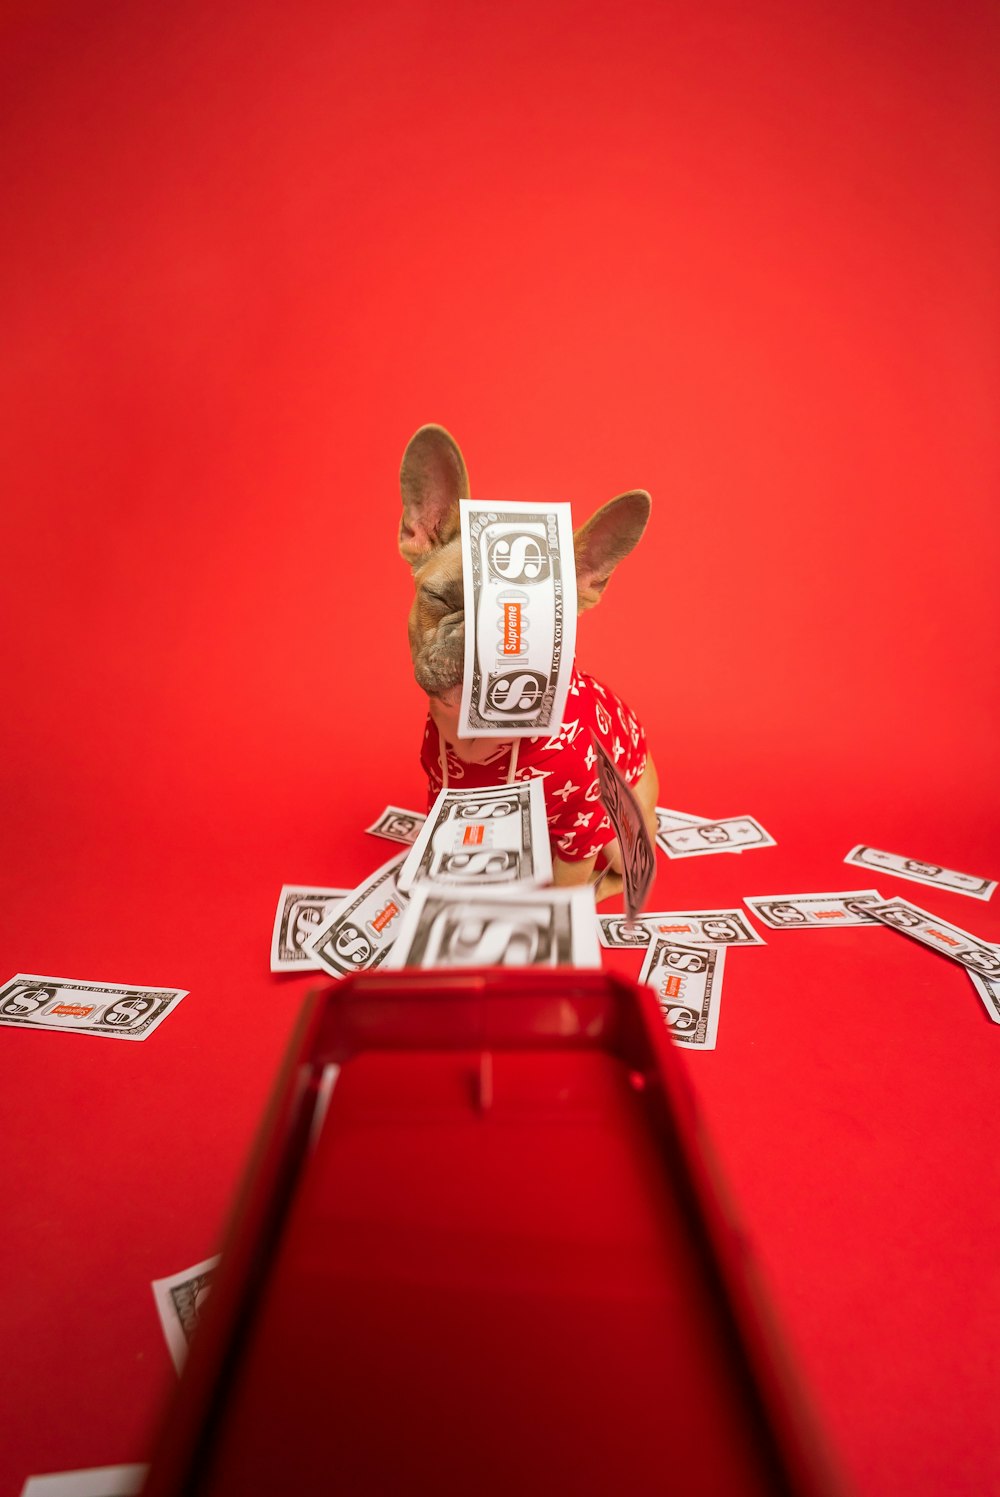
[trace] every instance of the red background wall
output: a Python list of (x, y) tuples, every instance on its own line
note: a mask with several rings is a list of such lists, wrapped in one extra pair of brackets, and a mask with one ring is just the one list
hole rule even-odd
[[(997, 769), (1000, 127), (995, 95), (1000, 25), (995, 6), (678, 2), (664, 5), (182, 4), (5, 7), (0, 67), (6, 228), (0, 241), (5, 697), (0, 979), (19, 971), (188, 986), (191, 998), (141, 1047), (0, 1030), (0, 1095), (10, 1112), (0, 1148), (0, 1359), (29, 1397), (0, 1461), (0, 1493), (16, 1492), (28, 1472), (143, 1458), (169, 1372), (147, 1283), (211, 1252), (304, 986), (267, 975), (269, 923), (282, 881), (352, 882), (389, 854), (361, 831), (386, 801), (420, 806), (420, 695), (410, 676), (404, 625), (410, 579), (395, 552), (398, 458), (424, 420), (444, 422), (464, 447), (476, 496), (571, 499), (578, 519), (625, 487), (647, 486), (655, 502), (648, 536), (580, 633), (580, 659), (641, 711), (669, 805), (713, 815), (755, 813), (779, 840), (773, 852), (660, 866), (660, 909), (858, 882), (839, 860), (859, 839), (976, 873), (1000, 874)], [(978, 1492), (1000, 1465), (995, 1389), (1000, 1290), (995, 1273), (997, 1042), (961, 972), (885, 932), (780, 938), (730, 960), (719, 1051), (689, 1067), (819, 1410), (861, 1492)], [(917, 903), (1000, 941), (995, 908), (908, 886)]]

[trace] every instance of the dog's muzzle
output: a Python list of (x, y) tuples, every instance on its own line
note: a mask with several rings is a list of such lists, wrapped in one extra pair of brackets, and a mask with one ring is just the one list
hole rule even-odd
[(419, 686), (430, 695), (439, 696), (456, 688), (460, 689), (463, 677), (465, 644), (464, 631), (464, 617), (460, 612), (449, 616), (441, 622), (426, 649), (420, 651), (414, 662), (415, 677)]

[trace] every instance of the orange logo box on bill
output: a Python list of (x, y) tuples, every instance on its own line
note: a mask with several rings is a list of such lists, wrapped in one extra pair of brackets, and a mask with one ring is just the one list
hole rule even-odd
[(503, 607), (504, 616), (502, 653), (520, 655), (522, 646), (522, 607), (520, 603), (514, 602), (504, 602)]
[(399, 907), (391, 900), (370, 922), (373, 931), (380, 934), (399, 913)]

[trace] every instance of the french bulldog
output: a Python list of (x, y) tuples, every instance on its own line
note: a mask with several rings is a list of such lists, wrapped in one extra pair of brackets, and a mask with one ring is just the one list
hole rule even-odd
[[(612, 690), (574, 667), (562, 726), (533, 739), (461, 738), (458, 727), (465, 649), (463, 579), (459, 506), (470, 494), (467, 469), (459, 447), (444, 428), (430, 423), (417, 430), (404, 451), (400, 475), (402, 508), (398, 550), (412, 569), (415, 594), (407, 623), (415, 680), (428, 697), (429, 710), (421, 758), (428, 776), (430, 805), (444, 784), (482, 786), (543, 775), (555, 885), (595, 882), (602, 901), (621, 891), (621, 851), (599, 799), (595, 754), (589, 732), (597, 735), (636, 794), (652, 838), (656, 831), (657, 773), (638, 720)], [(611, 500), (574, 534), (578, 613), (596, 607), (613, 571), (639, 541), (650, 513), (650, 495), (637, 489)]]

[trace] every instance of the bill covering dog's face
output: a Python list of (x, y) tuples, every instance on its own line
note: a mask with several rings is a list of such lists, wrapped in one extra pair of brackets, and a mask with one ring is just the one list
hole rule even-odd
[[(400, 476), (403, 511), (399, 534), (399, 550), (414, 572), (415, 595), (407, 626), (416, 682), (428, 694), (432, 716), (448, 741), (455, 742), (464, 664), (464, 603), (459, 506), (460, 500), (469, 498), (469, 480), (463, 457), (452, 437), (439, 425), (426, 425), (416, 432), (404, 451)], [(637, 544), (648, 518), (651, 500), (646, 492), (636, 489), (611, 500), (574, 534), (578, 605), (581, 614), (597, 604), (615, 567)], [(475, 741), (490, 750), (489, 739)]]

